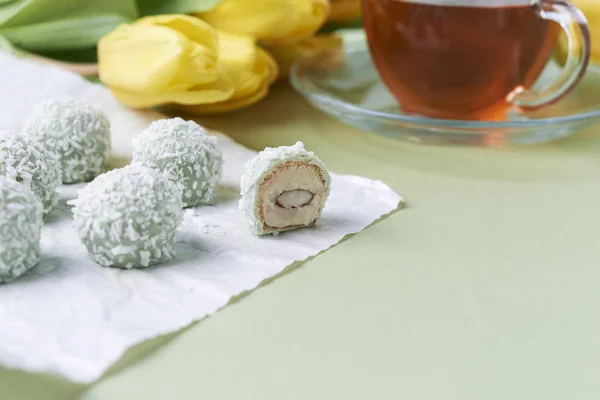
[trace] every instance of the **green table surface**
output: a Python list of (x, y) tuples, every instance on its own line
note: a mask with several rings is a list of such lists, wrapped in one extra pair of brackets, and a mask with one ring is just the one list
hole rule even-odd
[(144, 399), (263, 399), (267, 400), (346, 399), (569, 400), (598, 399), (600, 395), (600, 211), (600, 133), (597, 126), (572, 138), (544, 145), (496, 149), (422, 146), (377, 137), (341, 124), (311, 108), (287, 86), (279, 86), (264, 102), (237, 113), (202, 120), (208, 127), (224, 131), (238, 141), (254, 149), (303, 141), (337, 173), (361, 175), (384, 181), (407, 199), (405, 208), (189, 328), (132, 348), (99, 382), (88, 386), (75, 385), (53, 377), (0, 369), (0, 399), (80, 399), (93, 400)]

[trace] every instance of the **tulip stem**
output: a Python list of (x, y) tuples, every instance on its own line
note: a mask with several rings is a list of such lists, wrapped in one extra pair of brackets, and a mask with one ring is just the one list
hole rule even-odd
[(68, 70), (72, 72), (80, 75), (84, 77), (90, 77), (98, 75), (98, 63), (76, 63), (60, 61), (45, 57), (30, 53), (24, 54), (25, 58), (31, 59), (31, 60), (45, 64), (52, 65), (64, 69)]

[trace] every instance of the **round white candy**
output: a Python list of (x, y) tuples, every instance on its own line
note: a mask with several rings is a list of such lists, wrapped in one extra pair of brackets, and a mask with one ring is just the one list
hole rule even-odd
[(205, 130), (193, 121), (186, 121), (180, 118), (157, 120), (133, 140), (132, 164), (146, 166), (158, 171), (175, 183), (182, 192), (184, 206), (189, 207), (212, 203), (215, 199), (215, 188), (220, 178), (223, 164), (221, 152), (217, 147), (217, 138), (207, 134)]
[(182, 220), (183, 216), (181, 193), (174, 184), (157, 172), (149, 168), (141, 166), (128, 166), (101, 175), (78, 192), (78, 198), (68, 203), (75, 206), (73, 211), (76, 230), (87, 248), (92, 259), (103, 266), (110, 266), (128, 269), (146, 267), (170, 260), (174, 254), (173, 248), (176, 241), (176, 231)]
[(275, 234), (285, 231), (314, 226), (319, 223), (322, 211), (330, 191), (330, 176), (325, 166), (315, 154), (306, 150), (302, 142), (298, 142), (292, 146), (283, 146), (276, 148), (267, 148), (245, 164), (246, 169), (241, 181), (241, 199), (239, 205), (245, 217), (246, 223), (251, 233), (256, 235)]
[(63, 173), (63, 183), (73, 183), (90, 181), (104, 171), (111, 150), (110, 135), (110, 125), (106, 116), (98, 110), (80, 101), (67, 97), (61, 97), (47, 100), (39, 104), (34, 108), (25, 121), (24, 132), (47, 149), (54, 152), (58, 157)]
[(41, 200), (44, 213), (49, 213), (57, 203), (58, 197), (56, 190), (61, 183), (61, 170), (53, 154), (47, 151), (29, 138), (7, 131), (0, 131), (0, 175), (22, 183), (34, 193)]
[(42, 223), (42, 206), (38, 198), (25, 186), (11, 179), (4, 177), (0, 177), (0, 282), (7, 282), (17, 278), (32, 268), (38, 263), (40, 256), (40, 238)]

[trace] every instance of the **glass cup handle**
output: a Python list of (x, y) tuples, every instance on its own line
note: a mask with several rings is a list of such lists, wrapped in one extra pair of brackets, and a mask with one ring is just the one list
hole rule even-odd
[(590, 60), (591, 50), (591, 43), (590, 34), (586, 18), (580, 10), (565, 0), (532, 0), (533, 5), (542, 19), (554, 21), (560, 25), (566, 35), (567, 41), (567, 58), (562, 72), (556, 81), (538, 90), (532, 90), (519, 87), (507, 96), (507, 101), (523, 109), (530, 110), (540, 108), (558, 101), (575, 88), (583, 76)]

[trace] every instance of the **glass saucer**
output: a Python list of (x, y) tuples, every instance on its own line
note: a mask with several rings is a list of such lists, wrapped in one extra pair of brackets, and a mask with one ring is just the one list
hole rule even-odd
[[(297, 61), (292, 70), (290, 81), (297, 91), (316, 107), (343, 122), (380, 135), (421, 143), (499, 146), (511, 143), (524, 144), (540, 143), (567, 137), (600, 120), (600, 68), (590, 66), (580, 85), (568, 96), (556, 104), (534, 112), (513, 111), (502, 121), (470, 121), (435, 119), (403, 113), (395, 100), (380, 80), (370, 58), (367, 47), (355, 46), (344, 51), (327, 52)], [(535, 86), (550, 82), (561, 69), (551, 61)]]

